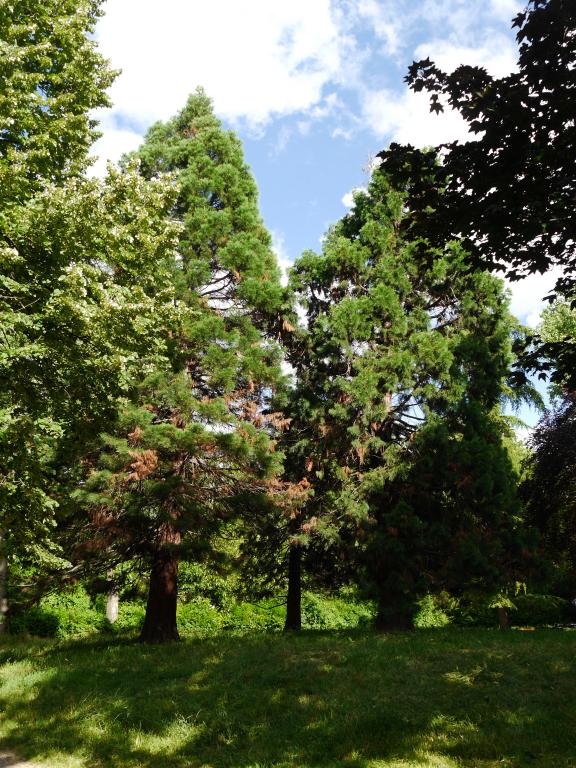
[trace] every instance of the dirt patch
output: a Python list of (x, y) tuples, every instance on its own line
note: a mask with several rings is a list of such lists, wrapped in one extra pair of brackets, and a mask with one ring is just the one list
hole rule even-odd
[(21, 760), (18, 756), (10, 752), (0, 752), (0, 768), (45, 768), (45, 766)]

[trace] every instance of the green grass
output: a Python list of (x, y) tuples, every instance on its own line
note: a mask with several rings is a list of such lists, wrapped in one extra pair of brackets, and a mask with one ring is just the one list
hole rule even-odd
[(576, 766), (576, 632), (558, 630), (500, 633), (496, 631), (450, 629), (384, 636), (368, 633), (305, 633), (299, 636), (267, 635), (227, 636), (160, 647), (143, 647), (127, 641), (35, 642), (0, 646), (1, 745), (26, 758), (52, 766), (103, 768), (190, 768), (232, 766), (240, 768), (345, 766), (350, 768), (413, 767), (424, 768), (542, 766)]

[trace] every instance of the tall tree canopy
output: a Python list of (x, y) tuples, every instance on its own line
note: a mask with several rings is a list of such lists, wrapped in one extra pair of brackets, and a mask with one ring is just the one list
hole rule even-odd
[(114, 77), (89, 38), (99, 13), (99, 3), (80, 1), (3, 3), (0, 12), (2, 88), (0, 142), (0, 397), (0, 549), (17, 548), (45, 540), (57, 506), (52, 487), (55, 454), (66, 446), (72, 452), (114, 419), (118, 398), (129, 389), (132, 367), (140, 367), (154, 345), (155, 328), (165, 321), (159, 306), (166, 304), (167, 274), (166, 258), (175, 249), (175, 227), (168, 217), (174, 193), (170, 182), (145, 182), (133, 169), (124, 175), (112, 171), (104, 182), (83, 178), (82, 173), (89, 164), (87, 150), (96, 133), (88, 110), (108, 103), (104, 90)]
[(138, 155), (143, 176), (160, 179), (167, 171), (175, 174), (177, 195), (172, 214), (182, 225), (174, 267), (175, 319), (168, 331), (169, 361), (141, 380), (138, 398), (119, 422), (116, 432), (94, 458), (95, 472), (90, 476), (85, 498), (91, 508), (93, 525), (100, 533), (99, 548), (110, 551), (119, 560), (140, 556), (151, 566), (149, 598), (142, 639), (150, 642), (177, 639), (176, 608), (178, 562), (184, 552), (190, 557), (209, 546), (211, 534), (234, 513), (247, 508), (251, 497), (265, 494), (280, 460), (270, 436), (278, 427), (279, 416), (269, 412), (270, 395), (282, 381), (278, 343), (265, 332), (277, 323), (285, 300), (269, 236), (258, 213), (256, 185), (242, 157), (241, 143), (232, 132), (223, 130), (206, 95), (198, 90), (173, 120), (152, 126)]
[[(446, 144), (441, 176), (447, 182), (441, 203), (425, 219), (427, 226), (444, 236), (462, 234), (467, 249), (481, 258), (484, 264), (504, 268), (512, 279), (531, 272), (544, 272), (556, 263), (562, 265), (568, 273), (557, 283), (560, 290), (571, 291), (576, 279), (576, 220), (573, 203), (576, 192), (576, 127), (574, 108), (576, 97), (576, 8), (572, 0), (530, 0), (526, 9), (514, 18), (520, 50), (517, 71), (499, 79), (491, 76), (481, 67), (461, 66), (448, 75), (428, 59), (413, 63), (406, 79), (412, 90), (431, 93), (431, 110), (442, 111), (445, 103), (459, 112), (477, 138), (464, 143)], [(403, 173), (401, 169), (422, 164), (422, 153), (409, 146), (393, 145), (381, 155), (389, 172)], [(418, 185), (411, 190), (416, 195), (423, 195), (423, 188)]]
[(1, 41), (0, 72), (0, 188), (3, 208), (10, 201), (21, 201), (48, 183), (58, 183), (71, 176), (77, 176), (90, 164), (87, 152), (97, 135), (96, 122), (89, 114), (92, 109), (110, 105), (106, 92), (114, 77), (105, 60), (98, 54), (94, 40), (90, 36), (100, 15), (101, 0), (20, 0), (0, 4), (0, 37)]
[[(307, 325), (291, 352), (298, 380), (288, 411), (293, 420), (286, 435), (287, 467), (293, 478), (309, 485), (309, 500), (290, 518), (291, 560), (301, 556), (302, 545), (324, 540), (331, 547), (341, 536), (361, 549), (370, 535), (370, 572), (380, 600), (383, 623), (394, 623), (418, 592), (449, 581), (440, 574), (451, 557), (452, 572), (469, 581), (482, 578), (490, 568), (495, 569), (501, 552), (486, 548), (486, 540), (499, 536), (502, 527), (514, 528), (517, 509), (513, 475), (501, 443), (502, 426), (495, 413), (505, 389), (511, 357), (512, 322), (500, 280), (472, 268), (461, 242), (453, 239), (439, 247), (419, 237), (412, 239), (402, 222), (411, 216), (405, 193), (394, 188), (386, 171), (376, 170), (366, 193), (357, 194), (354, 209), (327, 233), (322, 254), (307, 253), (295, 263), (290, 283), (306, 311)], [(467, 556), (455, 545), (468, 536), (470, 547)], [(509, 578), (503, 567), (492, 581)], [(403, 596), (408, 576), (412, 579), (412, 591)], [(432, 152), (429, 167), (436, 167)], [(468, 556), (467, 572), (461, 571)]]

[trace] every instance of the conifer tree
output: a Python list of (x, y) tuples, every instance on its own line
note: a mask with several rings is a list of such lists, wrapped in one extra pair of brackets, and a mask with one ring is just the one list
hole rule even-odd
[(138, 398), (127, 411), (95, 461), (100, 468), (89, 478), (86, 498), (92, 510), (92, 524), (98, 531), (95, 549), (111, 550), (118, 560), (139, 556), (150, 565), (150, 590), (141, 640), (155, 642), (177, 639), (176, 610), (178, 561), (184, 552), (190, 557), (209, 547), (210, 539), (223, 520), (249, 507), (252, 498), (268, 493), (280, 460), (270, 435), (281, 426), (281, 416), (269, 411), (270, 394), (281, 381), (279, 347), (266, 331), (279, 323), (284, 297), (270, 240), (258, 212), (256, 184), (244, 162), (240, 142), (232, 132), (225, 131), (213, 113), (210, 101), (201, 89), (191, 96), (185, 108), (168, 123), (152, 126), (138, 155), (143, 175), (152, 179), (173, 171), (179, 191), (172, 215), (182, 224), (174, 275), (176, 321), (169, 331), (169, 365), (161, 366), (141, 381)]
[[(293, 479), (305, 480), (310, 485), (309, 500), (290, 524), (291, 561), (300, 559), (304, 546), (321, 542), (338, 550), (343, 541), (358, 551), (366, 550), (369, 575), (379, 601), (382, 626), (403, 626), (409, 621), (410, 602), (422, 587), (412, 577), (420, 562), (415, 554), (427, 548), (437, 553), (437, 564), (447, 550), (425, 508), (417, 506), (408, 514), (408, 503), (388, 498), (403, 481), (417, 476), (423, 499), (429, 492), (437, 503), (436, 515), (449, 532), (441, 535), (455, 538), (459, 523), (474, 537), (486, 525), (495, 536), (498, 528), (489, 521), (503, 517), (510, 521), (516, 510), (512, 474), (497, 469), (503, 457), (498, 431), (489, 416), (504, 388), (510, 360), (511, 323), (500, 281), (470, 267), (465, 251), (456, 239), (434, 248), (421, 237), (411, 239), (406, 223), (412, 213), (405, 206), (406, 192), (393, 189), (384, 173), (376, 171), (366, 193), (356, 194), (354, 210), (327, 233), (322, 254), (306, 253), (295, 265), (290, 279), (297, 297), (306, 309), (308, 329), (290, 359), (297, 370), (298, 382), (288, 414), (294, 419), (286, 436), (287, 468)], [(455, 500), (444, 505), (442, 492), (471, 481), (476, 491), (450, 519)], [(299, 628), (298, 584), (290, 584), (287, 628)], [(434, 463), (444, 479), (442, 490), (434, 491), (437, 477), (416, 471), (424, 444), (426, 458)], [(448, 451), (459, 454), (467, 440), (468, 460), (461, 456), (461, 464), (448, 462)], [(477, 473), (480, 459), (489, 459), (485, 472)], [(481, 576), (470, 568), (464, 579)], [(494, 566), (498, 552), (486, 557)], [(292, 564), (291, 573), (297, 578), (299, 567)]]

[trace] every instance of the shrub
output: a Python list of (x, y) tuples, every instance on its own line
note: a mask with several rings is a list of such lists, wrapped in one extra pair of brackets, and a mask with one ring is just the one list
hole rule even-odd
[(370, 602), (362, 602), (338, 597), (321, 595), (316, 593), (304, 592), (302, 602), (302, 622), (304, 628), (323, 629), (344, 629), (355, 628), (361, 625), (370, 623), (374, 617), (374, 605)]
[(146, 610), (144, 603), (132, 601), (124, 601), (120, 600), (119, 607), (118, 618), (114, 624), (107, 624), (112, 631), (120, 633), (134, 633), (139, 632), (143, 624)]
[(86, 635), (102, 630), (105, 625), (105, 617), (94, 608), (86, 591), (82, 586), (76, 586), (73, 590), (47, 595), (35, 606), (13, 618), (11, 625), (13, 633), (27, 633), (34, 636), (45, 637), (56, 637), (62, 639)]
[(230, 606), (226, 615), (224, 627), (229, 630), (241, 632), (248, 631), (277, 631), (283, 629), (285, 617), (285, 606), (271, 599), (253, 603), (235, 603)]
[(177, 618), (179, 631), (184, 636), (204, 637), (216, 634), (223, 628), (225, 621), (225, 615), (220, 612), (207, 598), (198, 598), (193, 601), (178, 606), (178, 614)]
[(427, 595), (418, 602), (418, 609), (413, 620), (414, 626), (419, 629), (438, 628), (448, 625), (451, 621), (450, 617), (444, 611), (440, 606), (440, 600), (435, 600), (434, 596)]
[(202, 563), (181, 562), (178, 576), (179, 584), (179, 593), (187, 603), (196, 601), (204, 598), (217, 608), (222, 608), (229, 604), (233, 598), (234, 578), (226, 577), (218, 573), (207, 565)]
[(512, 598), (516, 608), (511, 614), (511, 620), (513, 624), (522, 625), (543, 626), (563, 623), (570, 619), (571, 613), (570, 602), (563, 598), (551, 595), (526, 594)]
[[(498, 622), (496, 606), (502, 603), (508, 607), (511, 625), (520, 625), (543, 626), (563, 623), (570, 619), (571, 609), (569, 601), (553, 595), (522, 594), (511, 597), (488, 595), (469, 591), (458, 598), (451, 597), (446, 592), (435, 596), (428, 596), (421, 601), (417, 618), (419, 623), (425, 616), (431, 618), (435, 615), (444, 614), (448, 620), (458, 626), (481, 627), (490, 627), (497, 626)], [(417, 624), (415, 618), (415, 626), (424, 626), (422, 622)], [(428, 624), (426, 626), (439, 626)]]
[(44, 609), (39, 606), (34, 606), (26, 611), (10, 618), (10, 631), (14, 634), (28, 634), (37, 637), (49, 638), (56, 637), (59, 627), (59, 621), (58, 616), (54, 613)]

